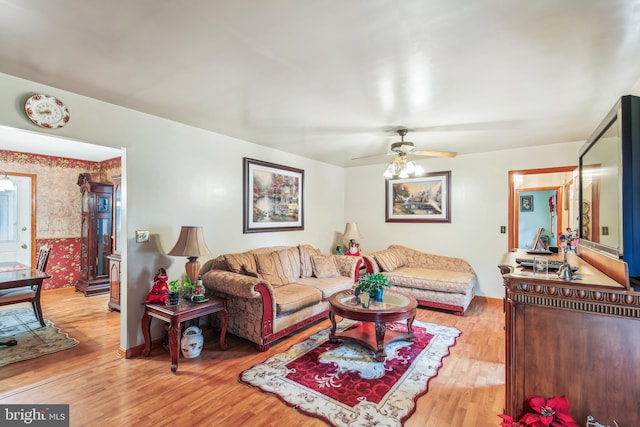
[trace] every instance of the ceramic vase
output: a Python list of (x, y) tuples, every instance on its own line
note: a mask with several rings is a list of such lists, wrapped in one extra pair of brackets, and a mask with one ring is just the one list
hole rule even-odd
[(185, 358), (194, 358), (199, 356), (203, 347), (203, 340), (202, 331), (199, 327), (195, 326), (191, 326), (186, 329), (183, 334), (181, 342), (181, 349), (182, 353)]
[(377, 301), (382, 302), (383, 301), (383, 297), (384, 289), (378, 289), (380, 290), (376, 290), (373, 294), (373, 299)]

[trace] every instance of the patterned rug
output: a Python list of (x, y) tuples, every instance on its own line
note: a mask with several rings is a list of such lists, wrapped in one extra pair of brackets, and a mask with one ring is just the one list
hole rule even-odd
[(6, 309), (0, 310), (0, 342), (5, 342), (15, 339), (18, 343), (12, 346), (0, 345), (0, 367), (13, 363), (68, 349), (78, 345), (79, 341), (62, 332), (47, 319), (45, 327), (41, 327), (31, 308), (19, 308), (17, 309)]
[[(402, 426), (415, 410), (415, 401), (428, 391), (429, 382), (437, 373), (460, 333), (456, 328), (416, 321), (413, 325), (416, 338), (414, 342), (397, 341), (386, 346), (387, 359), (383, 362), (376, 362), (374, 353), (358, 344), (346, 341), (341, 344), (331, 344), (328, 339), (329, 330), (324, 330), (293, 346), (286, 352), (277, 354), (240, 374), (240, 382), (276, 396), (288, 405), (301, 412), (320, 419), (336, 427), (373, 425), (380, 426)], [(406, 330), (406, 322), (387, 324), (387, 329)], [(345, 320), (338, 325), (338, 331), (354, 327), (354, 322)]]

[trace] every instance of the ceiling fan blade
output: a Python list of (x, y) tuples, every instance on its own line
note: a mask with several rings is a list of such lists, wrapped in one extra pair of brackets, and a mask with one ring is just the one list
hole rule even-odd
[(396, 155), (396, 153), (390, 152), (386, 153), (383, 153), (371, 155), (363, 156), (352, 158), (350, 159), (353, 160), (357, 160), (369, 158), (387, 156), (392, 155)]
[(422, 156), (437, 157), (456, 157), (458, 152), (438, 151), (416, 150), (412, 152), (409, 154), (414, 155)]

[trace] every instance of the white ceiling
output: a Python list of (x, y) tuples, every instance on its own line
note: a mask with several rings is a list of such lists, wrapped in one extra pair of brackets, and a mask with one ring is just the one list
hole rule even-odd
[(386, 152), (397, 138), (392, 131), (402, 125), (412, 130), (406, 139), (414, 141), (418, 149), (470, 153), (586, 139), (620, 96), (629, 93), (640, 78), (640, 0), (550, 0), (524, 1), (492, 0), (254, 0), (219, 1), (118, 0), (95, 2), (83, 0), (0, 0), (0, 72), (322, 161), (346, 167), (389, 161), (386, 156), (354, 161), (350, 158)]

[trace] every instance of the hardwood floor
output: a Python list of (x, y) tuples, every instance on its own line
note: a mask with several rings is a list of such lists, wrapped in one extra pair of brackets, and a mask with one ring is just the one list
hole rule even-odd
[[(256, 352), (254, 345), (232, 335), (227, 335), (228, 351), (219, 351), (217, 331), (211, 330), (205, 332), (205, 346), (199, 358), (181, 359), (177, 374), (170, 373), (169, 353), (160, 348), (153, 349), (150, 357), (120, 358), (117, 353), (119, 345), (119, 313), (107, 311), (108, 296), (84, 297), (81, 293), (69, 292), (44, 292), (43, 297), (44, 316), (71, 336), (79, 340), (80, 344), (72, 349), (13, 364), (0, 368), (0, 403), (70, 403), (70, 426), (118, 425), (229, 426), (324, 426), (320, 420), (300, 414), (277, 399), (239, 383), (237, 379), (240, 372), (331, 325), (325, 320), (276, 343), (265, 353)], [(436, 377), (431, 380), (428, 393), (419, 399), (414, 415), (405, 423), (406, 427), (428, 426), (433, 427), (455, 426), (484, 427), (498, 425), (504, 404), (504, 318), (501, 300), (475, 299), (464, 317), (420, 308), (417, 319), (456, 327), (463, 332)]]

